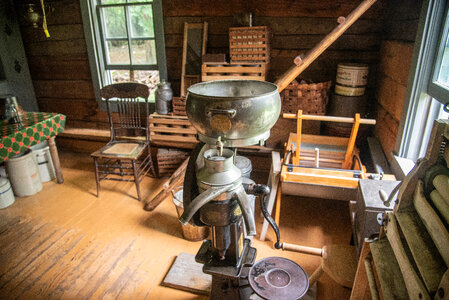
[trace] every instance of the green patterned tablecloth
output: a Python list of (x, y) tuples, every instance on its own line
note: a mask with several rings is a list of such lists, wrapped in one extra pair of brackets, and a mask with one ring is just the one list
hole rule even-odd
[(55, 136), (59, 133), (63, 132), (65, 126), (66, 118), (64, 115), (55, 113), (33, 112), (28, 112), (21, 115), (22, 128), (20, 128), (18, 124), (10, 124), (5, 120), (0, 122), (0, 131), (2, 135), (0, 146), (0, 160), (5, 161), (9, 158), (25, 151), (32, 146), (48, 139), (53, 136)]

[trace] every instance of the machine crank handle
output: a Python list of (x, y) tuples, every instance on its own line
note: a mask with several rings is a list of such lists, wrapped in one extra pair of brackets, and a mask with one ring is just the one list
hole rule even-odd
[(274, 245), (276, 249), (280, 249), (282, 248), (282, 244), (280, 241), (280, 234), (279, 229), (277, 225), (267, 210), (265, 205), (265, 201), (268, 196), (270, 192), (270, 188), (268, 186), (260, 184), (254, 184), (256, 185), (251, 185), (247, 186), (247, 192), (250, 194), (258, 195), (260, 200), (261, 209), (263, 214), (265, 218), (273, 229), (276, 235), (276, 241), (275, 245)]
[(391, 192), (389, 196), (388, 196), (384, 190), (380, 189), (379, 191), (379, 195), (383, 203), (386, 207), (389, 207), (394, 197), (397, 193), (398, 192), (401, 185), (402, 185), (402, 180)]

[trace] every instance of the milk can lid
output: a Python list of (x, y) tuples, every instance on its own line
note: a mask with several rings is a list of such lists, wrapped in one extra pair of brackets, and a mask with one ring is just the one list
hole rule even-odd
[(252, 168), (252, 164), (250, 159), (246, 158), (247, 157), (237, 155), (235, 159), (235, 163), (237, 167), (241, 170), (242, 174), (247, 174), (245, 173), (251, 172)]

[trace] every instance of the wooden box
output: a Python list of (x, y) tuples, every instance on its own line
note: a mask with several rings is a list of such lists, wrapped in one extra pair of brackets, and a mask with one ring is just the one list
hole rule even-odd
[(185, 110), (186, 98), (184, 97), (173, 97), (172, 103), (174, 116), (175, 115), (184, 116), (186, 116), (186, 108)]
[(245, 63), (235, 64), (225, 63), (221, 64), (213, 63), (202, 63), (202, 81), (208, 81), (230, 79), (256, 80), (265, 81), (268, 69), (268, 64), (264, 63), (258, 64), (251, 64)]
[(168, 115), (160, 115), (156, 113), (152, 113), (149, 118), (150, 140), (152, 145), (192, 149), (198, 141), (196, 137), (196, 131), (189, 121), (187, 116)]
[(159, 177), (170, 177), (173, 173), (185, 160), (189, 156), (190, 152), (185, 150), (176, 149), (168, 148), (158, 148), (157, 153), (157, 161), (158, 173)]
[(231, 63), (249, 62), (262, 63), (268, 63), (270, 59), (270, 54), (269, 31), (267, 26), (258, 26), (254, 27), (237, 27), (229, 28), (229, 47)]

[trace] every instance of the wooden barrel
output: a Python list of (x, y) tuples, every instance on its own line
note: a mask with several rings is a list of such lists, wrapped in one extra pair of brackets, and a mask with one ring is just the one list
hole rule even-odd
[[(365, 95), (361, 96), (344, 96), (333, 93), (331, 100), (330, 99), (327, 115), (333, 116), (346, 117), (354, 117), (355, 114), (358, 113), (363, 117), (366, 112), (366, 99)], [(327, 122), (323, 122), (324, 132), (326, 135), (335, 136), (349, 136), (352, 128), (352, 124), (346, 123)]]
[(368, 73), (368, 65), (359, 63), (340, 63), (337, 67), (336, 83), (335, 88), (335, 93), (340, 95), (347, 96), (359, 96), (364, 95), (367, 83)]

